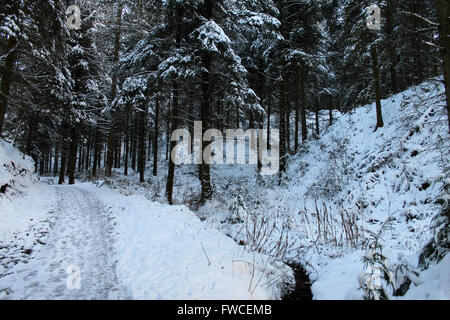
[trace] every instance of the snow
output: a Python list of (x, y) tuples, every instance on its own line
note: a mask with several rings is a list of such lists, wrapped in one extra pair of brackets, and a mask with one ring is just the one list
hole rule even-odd
[[(311, 279), (314, 299), (362, 299), (363, 292), (359, 290), (358, 277), (364, 270), (362, 260), (374, 233), (378, 233), (388, 219), (393, 220), (380, 240), (390, 268), (394, 271), (401, 262), (399, 257), (404, 256), (419, 273), (418, 257), (422, 249), (433, 237), (432, 220), (441, 209), (434, 203), (437, 198), (443, 196), (443, 178), (449, 165), (449, 141), (444, 91), (439, 79), (433, 79), (382, 101), (385, 126), (374, 132), (376, 121), (375, 104), (360, 107), (347, 114), (334, 114), (334, 126), (328, 127), (326, 113), (320, 114), (321, 136), (317, 139), (311, 139), (303, 145), (297, 155), (291, 157), (285, 180), (279, 185), (276, 177), (257, 178), (255, 170), (241, 166), (212, 166), (212, 182), (216, 191), (214, 199), (197, 211), (198, 215), (239, 242), (247, 243), (246, 224), (229, 224), (226, 219), (230, 216), (230, 209), (238, 194), (242, 196), (249, 211), (256, 213), (257, 221), (264, 220), (266, 225), (276, 227), (260, 250), (268, 252), (282, 237), (289, 244), (283, 259), (303, 264)], [(191, 167), (181, 167), (174, 193), (181, 195), (175, 202), (184, 203), (189, 194), (198, 194), (200, 187)], [(308, 118), (308, 132), (313, 131), (314, 117), (312, 113)], [(254, 223), (249, 219), (250, 230)]]
[(0, 186), (11, 182), (23, 169), (29, 172), (34, 172), (34, 164), (31, 159), (31, 158), (22, 154), (9, 143), (1, 139), (0, 140), (0, 163), (2, 164), (0, 168)]
[(403, 298), (407, 300), (450, 300), (450, 255), (448, 254), (439, 264), (432, 266), (421, 274), (419, 278), (423, 283), (417, 286), (413, 285)]
[[(146, 199), (141, 195), (124, 196), (115, 191), (102, 188), (100, 193), (93, 185), (86, 185), (86, 188), (97, 195), (101, 201), (108, 204), (110, 213), (115, 217), (117, 224), (116, 231), (118, 235), (117, 246), (118, 261), (117, 266), (117, 275), (121, 286), (126, 288), (127, 295), (134, 299), (181, 299), (198, 300), (221, 299), (276, 299), (282, 296), (280, 279), (292, 277), (292, 271), (286, 266), (279, 265), (271, 266), (269, 261), (259, 254), (246, 252), (231, 239), (220, 232), (205, 225), (197, 216), (184, 206), (173, 206), (157, 204)], [(277, 285), (267, 285), (273, 282)]]
[[(142, 195), (124, 195), (105, 186), (99, 187), (91, 183), (78, 184), (74, 186), (59, 186), (39, 184), (31, 172), (34, 166), (29, 158), (25, 158), (10, 145), (2, 141), (0, 157), (3, 164), (14, 162), (17, 169), (26, 168), (27, 174), (14, 176), (14, 171), (3, 169), (1, 178), (14, 186), (14, 192), (9, 191), (0, 197), (0, 299), (194, 299), (280, 299), (286, 284), (293, 282), (292, 270), (284, 264), (277, 264), (264, 255), (249, 252), (219, 231), (203, 222), (185, 206), (170, 206), (150, 201)], [(69, 284), (74, 271), (79, 271), (79, 287), (72, 288)]]
[(325, 267), (318, 269), (320, 270), (317, 275), (317, 279), (312, 285), (311, 289), (314, 299), (319, 300), (342, 300), (343, 298), (348, 300), (361, 299), (362, 297), (362, 292), (358, 292), (358, 281), (355, 275), (358, 275), (363, 269), (363, 264), (360, 257), (365, 253), (359, 250), (353, 252), (345, 257), (334, 259), (332, 263), (325, 262)]
[[(404, 256), (417, 268), (418, 256), (422, 249), (433, 236), (431, 228), (432, 219), (441, 209), (433, 203), (442, 193), (442, 176), (449, 159), (449, 141), (442, 85), (436, 80), (432, 80), (382, 101), (385, 126), (373, 133), (376, 119), (374, 104), (358, 108), (349, 114), (343, 115), (316, 141), (309, 142), (297, 158), (292, 160), (288, 173), (290, 180), (285, 188), (286, 192), (280, 200), (290, 207), (291, 212), (301, 212), (309, 218), (293, 216), (303, 228), (308, 230), (303, 237), (299, 236), (293, 248), (302, 248), (291, 252), (293, 257), (300, 256), (313, 282), (312, 288), (314, 299), (362, 299), (362, 292), (358, 291), (357, 277), (364, 269), (361, 261), (370, 239), (370, 232), (378, 232), (386, 219), (393, 219), (393, 223), (382, 237), (382, 244), (392, 270), (400, 263), (399, 256)], [(355, 213), (357, 218), (355, 223), (360, 233), (356, 243), (343, 243), (336, 245), (316, 238), (318, 231), (314, 225), (304, 221), (315, 221), (314, 210), (315, 197), (320, 210), (324, 202), (335, 225), (339, 225), (339, 213), (344, 212)], [(346, 234), (340, 225), (335, 232), (339, 239)], [(448, 287), (441, 289), (448, 294)], [(279, 195), (279, 189), (272, 192)]]
[[(438, 197), (445, 197), (443, 187), (449, 162), (449, 140), (442, 84), (436, 78), (382, 101), (385, 126), (375, 131), (375, 104), (360, 107), (347, 114), (334, 113), (334, 125), (328, 126), (327, 112), (320, 114), (321, 136), (305, 143), (297, 155), (291, 156), (286, 176), (280, 185), (277, 177), (257, 177), (255, 166), (210, 166), (215, 191), (213, 199), (200, 208), (196, 201), (200, 188), (195, 165), (177, 167), (174, 191), (175, 203), (190, 206), (171, 206), (164, 204), (164, 173), (139, 185), (135, 176), (115, 177), (96, 184), (78, 182), (76, 186), (56, 186), (39, 184), (33, 174), (34, 164), (5, 141), (0, 141), (0, 186), (11, 185), (0, 197), (0, 298), (99, 299), (280, 299), (286, 284), (293, 284), (292, 271), (283, 262), (301, 263), (309, 274), (314, 299), (362, 299), (364, 292), (359, 289), (358, 277), (365, 269), (362, 260), (375, 233), (379, 232), (387, 220), (391, 221), (380, 239), (389, 269), (393, 271), (403, 263), (419, 274), (404, 297), (389, 295), (390, 299), (450, 299), (450, 256), (422, 271), (417, 265), (419, 253), (433, 236), (432, 221), (441, 208), (434, 203)], [(79, 266), (82, 278), (80, 290), (68, 290), (66, 268)], [(314, 115), (308, 114), (308, 131), (313, 129)], [(165, 172), (165, 164), (161, 163), (160, 172)]]
[[(0, 194), (0, 247), (2, 247), (3, 243), (8, 242), (14, 234), (26, 231), (32, 224), (47, 218), (45, 213), (49, 207), (52, 200), (52, 195), (48, 188), (37, 186), (37, 178), (33, 175), (34, 169), (34, 164), (30, 158), (22, 154), (10, 144), (0, 138), (0, 187), (5, 187), (5, 192)], [(17, 201), (20, 196), (21, 201)]]
[[(58, 201), (50, 213), (52, 222), (47, 234), (41, 238), (39, 242), (29, 248), (29, 257), (7, 269), (3, 277), (0, 276), (0, 299), (20, 299), (33, 300), (50, 299), (54, 300), (67, 299), (123, 299), (114, 270), (114, 258), (111, 253), (114, 249), (112, 227), (111, 222), (106, 214), (102, 203), (91, 194), (80, 188), (64, 186), (61, 187), (46, 187), (56, 190)], [(70, 267), (79, 268), (81, 277), (80, 290), (73, 290), (67, 285), (70, 278), (68, 271)]]

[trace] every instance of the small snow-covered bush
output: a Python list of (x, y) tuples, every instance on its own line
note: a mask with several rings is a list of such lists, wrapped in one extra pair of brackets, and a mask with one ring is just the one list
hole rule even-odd
[(419, 276), (419, 272), (411, 264), (407, 262), (403, 255), (400, 255), (399, 258), (400, 263), (397, 267), (395, 273), (395, 277), (396, 289), (394, 292), (394, 296), (404, 296), (409, 289), (411, 284), (420, 285), (421, 283)]
[(364, 300), (388, 300), (389, 295), (386, 288), (390, 285), (394, 291), (395, 289), (395, 280), (394, 275), (390, 270), (387, 263), (387, 257), (384, 255), (382, 247), (380, 243), (376, 240), (370, 244), (370, 248), (363, 258), (364, 266), (366, 270), (358, 276), (358, 280), (360, 287), (364, 292)]
[(230, 207), (230, 215), (227, 219), (226, 222), (233, 224), (242, 223), (248, 220), (248, 212), (247, 207), (241, 195), (237, 195), (237, 196), (234, 201)]
[(365, 269), (358, 277), (358, 281), (360, 286), (360, 289), (364, 291), (364, 300), (388, 300), (389, 296), (388, 287), (392, 288), (392, 294), (396, 288), (394, 273), (390, 269), (388, 265), (388, 260), (383, 251), (383, 247), (380, 242), (381, 236), (393, 220), (389, 218), (381, 227), (380, 231), (376, 234), (372, 232), (372, 240), (369, 244), (369, 249), (362, 259)]
[(442, 189), (443, 193), (441, 197), (435, 202), (442, 207), (440, 212), (433, 220), (432, 228), (434, 229), (435, 236), (424, 248), (419, 258), (419, 264), (423, 269), (427, 269), (432, 261), (436, 262), (440, 262), (450, 251), (450, 178), (444, 178), (440, 179), (444, 182)]
[(322, 198), (330, 198), (342, 191), (345, 185), (348, 183), (351, 169), (350, 166), (351, 162), (348, 154), (347, 145), (350, 141), (346, 138), (342, 138), (332, 137), (331, 141), (334, 147), (329, 152), (326, 159), (327, 167), (318, 178), (316, 183), (312, 184), (307, 194), (310, 196)]

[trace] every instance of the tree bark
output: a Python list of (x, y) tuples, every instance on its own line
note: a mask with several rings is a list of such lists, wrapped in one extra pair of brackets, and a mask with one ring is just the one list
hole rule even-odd
[[(203, 62), (203, 66), (206, 70), (202, 76), (202, 82), (201, 86), (202, 90), (201, 115), (202, 125), (202, 136), (203, 138), (205, 132), (210, 128), (210, 115), (211, 87), (211, 80), (210, 76), (211, 64), (211, 56), (208, 52), (204, 52), (202, 58)], [(199, 168), (200, 172), (201, 192), (201, 198), (200, 203), (203, 204), (208, 200), (212, 198), (212, 192), (210, 172), (210, 164), (203, 159), (202, 163)], [(201, 146), (202, 150), (205, 150), (206, 144), (202, 139)]]
[[(177, 141), (171, 141), (170, 136), (170, 129), (168, 130), (169, 140), (169, 149), (167, 155), (169, 163), (168, 168), (168, 174), (166, 188), (166, 196), (169, 204), (173, 206), (173, 192), (175, 169), (175, 164), (172, 160), (171, 155), (172, 150), (175, 148)], [(170, 122), (170, 126), (168, 128), (172, 128), (172, 131), (176, 129), (178, 125), (178, 121), (177, 116), (179, 99), (178, 92), (179, 89), (178, 84), (175, 80), (173, 86), (173, 99)]]
[(330, 104), (329, 111), (329, 125), (332, 126), (333, 124), (333, 109), (331, 105)]
[[(61, 154), (61, 162), (60, 166), (59, 179), (58, 184), (64, 184), (65, 180), (65, 176), (67, 160), (67, 153), (66, 136), (64, 131), (61, 138), (61, 148), (60, 146)], [(63, 131), (64, 129), (64, 124), (63, 126)]]
[(301, 106), (301, 121), (302, 129), (301, 127), (302, 133), (302, 142), (306, 142), (308, 135), (307, 131), (306, 110), (306, 94), (305, 89), (306, 73), (306, 69), (302, 62), (300, 68), (300, 84)]
[(284, 71), (283, 69), (282, 80), (280, 86), (280, 98), (279, 117), (280, 135), (279, 140), (280, 168), (279, 167), (280, 176), (284, 172), (286, 172), (286, 152), (287, 154), (286, 145), (286, 123), (285, 125), (286, 118), (285, 93), (286, 85)]
[(395, 41), (394, 24), (394, 11), (397, 4), (397, 0), (387, 0), (386, 19), (386, 28), (388, 43), (388, 51), (390, 63), (391, 86), (391, 90), (394, 94), (398, 92), (397, 67), (397, 57)]
[(378, 62), (378, 58), (376, 46), (372, 44), (371, 49), (372, 66), (373, 72), (375, 89), (376, 101), (376, 108), (377, 124), (375, 130), (375, 132), (378, 128), (382, 128), (384, 126), (382, 113), (381, 98), (381, 92), (379, 76)]
[(99, 163), (100, 145), (100, 140), (99, 131), (97, 127), (95, 130), (94, 150), (94, 157), (93, 162), (92, 173), (93, 177), (96, 177), (97, 173), (97, 168), (100, 167)]
[[(299, 147), (299, 133), (300, 109), (300, 96), (297, 92), (296, 94), (296, 98), (295, 105), (296, 103), (295, 116), (295, 128), (294, 147), (294, 151), (297, 152)], [(300, 77), (299, 80), (300, 82)]]
[(267, 146), (269, 151), (271, 147), (271, 142), (270, 138), (271, 132), (271, 115), (272, 111), (271, 104), (271, 95), (269, 95), (268, 99), (268, 103), (267, 120)]
[(125, 134), (125, 146), (124, 165), (124, 175), (126, 176), (128, 175), (129, 159), (129, 150), (130, 142), (129, 144), (130, 136), (130, 130), (129, 126), (130, 120), (130, 112), (131, 114), (130, 108), (128, 108), (126, 117)]
[(158, 171), (158, 146), (159, 126), (159, 97), (156, 98), (155, 115), (154, 129), (153, 144), (153, 176), (157, 177)]
[(137, 148), (137, 143), (136, 139), (137, 133), (136, 135), (138, 123), (137, 118), (137, 117), (136, 115), (131, 118), (133, 118), (132, 122), (133, 122), (131, 137), (131, 167), (134, 173), (135, 172), (136, 172)]
[(449, 17), (450, 13), (450, 1), (446, 0), (436, 0), (436, 8), (438, 16), (440, 40), (440, 51), (442, 59), (443, 64), (444, 76), (444, 80), (446, 96), (446, 105), (448, 118), (449, 134), (450, 132), (450, 21)]
[(69, 180), (69, 185), (71, 185), (75, 184), (75, 174), (76, 168), (77, 152), (78, 146), (77, 148), (78, 142), (78, 135), (75, 128), (72, 128), (71, 136), (71, 140), (69, 152), (68, 170)]
[(142, 184), (145, 180), (145, 171), (146, 167), (145, 162), (146, 151), (145, 146), (145, 137), (146, 137), (145, 133), (146, 123), (145, 125), (146, 116), (147, 112), (145, 107), (144, 110), (140, 112), (139, 117), (139, 145), (138, 160), (138, 164), (140, 177), (140, 181)]
[[(171, 134), (170, 130), (176, 130), (178, 125), (179, 94), (179, 85), (175, 79), (173, 85), (173, 100), (170, 119), (170, 126), (168, 122), (168, 128), (167, 132), (168, 136), (168, 148), (166, 152), (166, 156), (169, 162), (168, 169), (168, 174), (166, 188), (166, 196), (168, 201), (170, 205), (173, 205), (173, 192), (175, 169), (175, 163), (172, 161), (171, 156), (172, 151), (175, 147), (177, 142), (175, 141), (171, 141)], [(181, 46), (182, 29), (182, 21), (183, 15), (182, 10), (179, 6), (176, 10), (176, 38), (175, 45), (177, 49)]]
[(7, 49), (8, 53), (6, 57), (5, 62), (4, 70), (2, 76), (0, 92), (0, 137), (2, 134), (3, 129), (6, 110), (9, 96), (12, 74), (13, 69), (15, 62), (16, 52), (15, 47), (17, 43), (16, 38), (11, 36), (8, 41)]
[(319, 103), (320, 105), (319, 98), (318, 86), (316, 83), (317, 93), (316, 91), (315, 102), (315, 126), (316, 132), (315, 132), (317, 137), (319, 137), (320, 133), (319, 122)]
[[(116, 116), (118, 116), (113, 112), (108, 140), (107, 160), (106, 169), (106, 176), (111, 178), (112, 174), (112, 170), (114, 162), (114, 152), (116, 145), (118, 126)], [(114, 54), (113, 63), (115, 64), (119, 61), (120, 41), (121, 34), (122, 16), (122, 5), (119, 5), (117, 10), (116, 21), (115, 39), (114, 48)], [(117, 75), (115, 71), (112, 76), (112, 82), (111, 101), (113, 101), (117, 94)]]
[(54, 160), (53, 171), (53, 175), (55, 178), (58, 172), (58, 160), (59, 150), (58, 146), (55, 146), (54, 155)]

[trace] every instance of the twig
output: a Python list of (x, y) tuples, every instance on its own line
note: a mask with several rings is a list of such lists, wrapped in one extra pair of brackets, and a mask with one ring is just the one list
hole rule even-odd
[(201, 246), (206, 257), (208, 261), (208, 265), (211, 265), (211, 262), (203, 246), (202, 242), (201, 241)]

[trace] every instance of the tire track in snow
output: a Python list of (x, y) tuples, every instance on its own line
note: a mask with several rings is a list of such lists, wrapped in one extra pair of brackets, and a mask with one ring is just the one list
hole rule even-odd
[[(7, 276), (0, 278), (0, 299), (94, 299), (98, 300), (113, 299), (123, 299), (116, 275), (113, 253), (113, 243), (111, 221), (101, 203), (85, 190), (71, 186), (57, 187), (58, 200), (58, 216), (55, 223), (46, 240), (46, 245), (31, 254), (28, 263), (20, 263), (13, 267)], [(76, 266), (80, 268), (81, 274), (81, 289), (71, 290), (67, 286), (67, 280), (70, 275), (65, 272), (69, 266)]]

